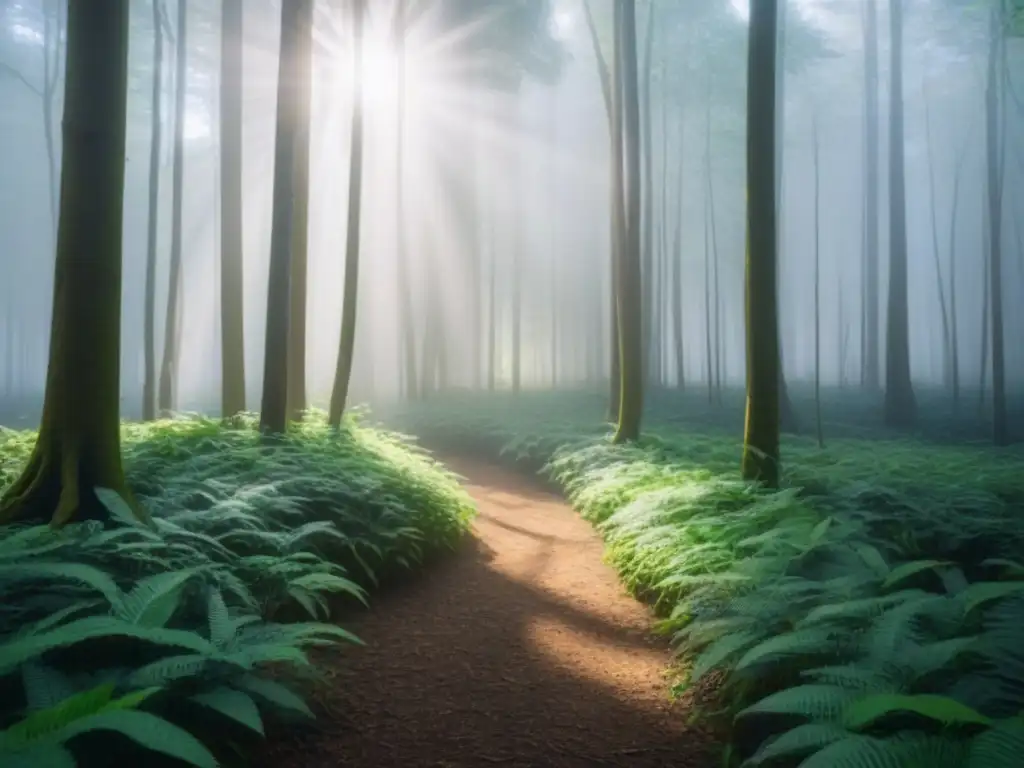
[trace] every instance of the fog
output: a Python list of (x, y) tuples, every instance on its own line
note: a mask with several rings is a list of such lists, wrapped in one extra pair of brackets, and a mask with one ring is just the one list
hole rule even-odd
[[(394, 400), (402, 391), (402, 300), (398, 275), (399, 232), (407, 237), (414, 341), (420, 351), (428, 334), (443, 348), (442, 387), (459, 387), (512, 385), (515, 299), (521, 308), (521, 387), (594, 385), (609, 374), (609, 127), (595, 52), (582, 0), (528, 0), (544, 6), (546, 44), (533, 62), (493, 59), (490, 36), (500, 35), (501, 17), (459, 26), (424, 2), (407, 36), (404, 166), (399, 179), (397, 59), (390, 35), (392, 2), (370, 2), (363, 79), (366, 115), (358, 323), (351, 398), (374, 406)], [(640, 73), (650, 70), (651, 245), (656, 265), (680, 264), (685, 383), (701, 386), (715, 376), (709, 339), (725, 384), (741, 385), (744, 377), (743, 276), (745, 237), (746, 11), (744, 0), (657, 0), (648, 60), (645, 36), (652, 3), (638, 3)], [(859, 384), (864, 360), (865, 141), (864, 4), (858, 0), (790, 0), (786, 19), (780, 288), (783, 359), (790, 382), (815, 375), (815, 125), (819, 139), (821, 378), (827, 385)], [(904, 85), (911, 372), (914, 384), (941, 386), (947, 378), (937, 260), (946, 302), (955, 289), (960, 377), (966, 390), (980, 386), (992, 356), (985, 351), (985, 92), (989, 18), (981, 4), (967, 0), (905, 0)], [(52, 292), (63, 60), (47, 49), (63, 13), (52, 0), (0, 1), (0, 393), (2, 422), (36, 422), (45, 379)], [(175, 409), (217, 412), (220, 390), (218, 82), (220, 6), (212, 0), (189, 0), (182, 225), (183, 263)], [(311, 404), (325, 405), (335, 372), (344, 283), (349, 137), (353, 92), (352, 42), (339, 3), (319, 0), (316, 6), (308, 228), (307, 385)], [(267, 0), (246, 0), (243, 152), (245, 352), (248, 407), (258, 408), (263, 361), (273, 173), (279, 11)], [(142, 389), (154, 34), (150, 0), (133, 0), (123, 261), (122, 399), (124, 417), (137, 417)], [(1007, 383), (1012, 391), (1024, 383), (1024, 247), (1024, 45), (1011, 40), (1003, 69), (1003, 293)], [(174, 44), (178, 0), (167, 0), (155, 319), (158, 362), (167, 306), (173, 182)], [(889, 15), (879, 2), (879, 323), (884, 351), (889, 220), (888, 195)], [(678, 384), (670, 268), (655, 266), (657, 377), (666, 385)], [(611, 3), (590, 0), (603, 57), (610, 57)]]

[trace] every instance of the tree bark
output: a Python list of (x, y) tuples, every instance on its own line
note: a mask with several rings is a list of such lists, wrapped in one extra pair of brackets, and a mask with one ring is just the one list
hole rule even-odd
[(814, 392), (817, 442), (819, 448), (824, 448), (821, 400), (821, 312), (820, 301), (821, 297), (820, 276), (820, 237), (821, 233), (820, 216), (820, 145), (817, 116), (815, 112), (813, 116), (813, 156), (814, 178), (814, 263), (813, 267), (814, 283)]
[(641, 141), (643, 165), (643, 188), (641, 206), (642, 228), (641, 242), (642, 256), (641, 276), (642, 284), (642, 297), (643, 377), (645, 384), (651, 378), (653, 365), (652, 348), (654, 302), (653, 227), (654, 204), (652, 118), (651, 78), (655, 12), (655, 6), (652, 2), (647, 4), (647, 20), (645, 33), (643, 63), (643, 76), (640, 95), (641, 113)]
[(640, 229), (641, 203), (639, 98), (638, 91), (635, 10), (634, 3), (617, 0), (617, 57), (622, 79), (622, 94), (621, 113), (624, 141), (617, 144), (625, 154), (625, 201), (624, 234), (618, 267), (618, 309), (621, 386), (618, 427), (613, 440), (618, 443), (639, 440), (643, 405), (644, 363), (643, 312)]
[(989, 259), (989, 296), (992, 366), (992, 414), (993, 442), (1000, 447), (1009, 442), (1007, 425), (1002, 280), (1002, 216), (1003, 200), (1001, 159), (1000, 155), (999, 92), (1001, 87), (998, 66), (1002, 44), (1002, 28), (1001, 7), (992, 7), (986, 90), (986, 194), (988, 199)]
[(185, 105), (187, 89), (187, 10), (188, 0), (178, 0), (175, 96), (175, 130), (172, 177), (172, 232), (167, 305), (164, 330), (164, 342), (158, 392), (158, 410), (165, 415), (176, 407), (175, 386), (178, 374), (178, 338), (180, 310), (180, 294), (182, 282), (182, 227)]
[(149, 170), (147, 251), (144, 296), (144, 375), (142, 405), (142, 416), (144, 421), (152, 421), (156, 416), (155, 294), (158, 236), (160, 162), (162, 145), (163, 63), (163, 47), (162, 0), (152, 0), (152, 21), (154, 29), (153, 76), (151, 95), (152, 107)]
[(71, 2), (68, 11), (67, 38), (68, 65), (65, 83), (61, 185), (49, 360), (41, 425), (36, 445), (20, 477), (8, 489), (0, 505), (0, 522), (49, 520), (58, 527), (75, 519), (104, 519), (110, 515), (94, 492), (101, 487), (120, 493), (141, 520), (147, 515), (131, 501), (121, 463), (119, 421), (122, 242), (129, 26), (129, 0), (111, 0), (101, 4)]
[(925, 115), (926, 141), (926, 152), (929, 181), (929, 203), (933, 258), (936, 274), (937, 289), (940, 307), (942, 328), (943, 350), (942, 364), (943, 370), (943, 384), (950, 387), (952, 378), (951, 365), (951, 334), (939, 248), (938, 230), (933, 163), (933, 150), (930, 111), (928, 103), (928, 94), (926, 84), (921, 84)]
[(407, 241), (407, 223), (405, 213), (405, 128), (407, 104), (406, 89), (406, 0), (397, 0), (393, 37), (397, 60), (397, 67), (396, 170), (396, 267), (399, 304), (401, 343), (403, 354), (404, 380), (404, 392), (407, 399), (414, 400), (418, 397), (416, 339), (410, 280)]
[(364, 120), (363, 115), (363, 31), (365, 0), (357, 0), (352, 6), (354, 60), (353, 79), (354, 83), (349, 155), (349, 178), (344, 295), (338, 358), (329, 411), (329, 425), (339, 427), (347, 402), (349, 386), (353, 364), (353, 356), (356, 328), (360, 247)]
[[(312, 34), (303, 34), (298, 56), (298, 90), (296, 124), (296, 135), (290, 284), (287, 389), (288, 415), (291, 420), (300, 421), (307, 406), (306, 376), (307, 297), (308, 289), (308, 229), (312, 80)], [(301, 4), (301, 13), (311, 16), (300, 20), (302, 29), (312, 28), (313, 2)]]
[(220, 263), (221, 275), (220, 292), (221, 332), (222, 414), (225, 418), (246, 410), (245, 352), (244, 345), (243, 202), (242, 153), (243, 131), (243, 0), (222, 0), (220, 103), (221, 223)]
[(780, 374), (776, 276), (777, 216), (775, 168), (776, 53), (778, 9), (776, 0), (760, 0), (751, 6), (749, 30), (747, 107), (747, 250), (745, 270), (746, 321), (747, 396), (742, 473), (744, 479), (759, 482), (770, 488), (778, 487), (780, 475), (779, 444), (779, 400)]
[(879, 227), (878, 220), (879, 160), (878, 29), (876, 0), (867, 0), (864, 30), (865, 102), (865, 196), (866, 214), (865, 218), (866, 236), (865, 259), (865, 330), (863, 370), (864, 385), (870, 390), (877, 391), (881, 384), (879, 347), (880, 343), (879, 318)]
[(311, 31), (312, 14), (305, 9), (313, 0), (291, 0), (282, 4), (278, 71), (272, 221), (269, 267), (262, 398), (261, 405), (260, 430), (266, 434), (282, 434), (287, 430), (288, 416), (287, 388), (291, 281), (291, 253), (293, 245), (296, 135), (298, 131), (300, 93), (302, 89), (300, 57)]
[(885, 423), (891, 427), (911, 427), (916, 422), (916, 400), (911, 382), (909, 340), (906, 210), (904, 156), (903, 83), (903, 49), (902, 9), (900, 0), (890, 0), (891, 31), (891, 64), (892, 82), (890, 90), (890, 249), (888, 305), (887, 309)]

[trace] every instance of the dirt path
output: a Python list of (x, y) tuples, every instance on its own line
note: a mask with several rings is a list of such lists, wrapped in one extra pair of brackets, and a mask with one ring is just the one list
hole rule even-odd
[(685, 702), (670, 703), (664, 674), (671, 658), (664, 641), (650, 637), (648, 611), (624, 593), (612, 570), (602, 563), (602, 544), (595, 532), (557, 497), (504, 470), (480, 462), (452, 459), (446, 463), (463, 476), (480, 509), (474, 536), (461, 553), (407, 587), (380, 597), (373, 608), (350, 626), (367, 644), (367, 648), (347, 649), (327, 661), (331, 685), (316, 734), (277, 745), (266, 756), (275, 768), (363, 767), (372, 768), (483, 768), (493, 765), (521, 768), (614, 766), (700, 768), (719, 765), (718, 753), (707, 734), (686, 723)]

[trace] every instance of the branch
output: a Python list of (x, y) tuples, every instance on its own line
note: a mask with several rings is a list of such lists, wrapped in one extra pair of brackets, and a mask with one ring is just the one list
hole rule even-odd
[(612, 102), (611, 79), (608, 65), (601, 50), (600, 43), (590, 6), (588, 0), (582, 0), (587, 25), (592, 46), (597, 63), (601, 86), (609, 124), (612, 122)]
[(42, 99), (44, 95), (41, 89), (32, 84), (21, 72), (14, 67), (4, 62), (0, 61), (0, 73), (5, 73), (20, 82), (33, 93)]

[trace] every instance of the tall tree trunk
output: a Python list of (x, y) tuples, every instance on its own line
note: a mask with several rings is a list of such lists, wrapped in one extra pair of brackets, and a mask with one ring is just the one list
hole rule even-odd
[(352, 369), (356, 327), (360, 247), (364, 120), (363, 113), (363, 32), (365, 0), (357, 0), (352, 5), (353, 43), (353, 96), (349, 159), (349, 180), (346, 243), (344, 295), (338, 358), (329, 411), (329, 425), (339, 427), (346, 406)]
[[(310, 154), (313, 50), (312, 34), (303, 34), (298, 53), (296, 135), (291, 247), (288, 356), (287, 361), (287, 410), (289, 419), (300, 421), (307, 406), (306, 371), (307, 308)], [(302, 3), (301, 11), (311, 17), (300, 19), (301, 29), (312, 28), (313, 2)]]
[(298, 132), (299, 110), (302, 87), (300, 58), (311, 32), (312, 13), (307, 9), (312, 0), (291, 0), (282, 4), (274, 156), (273, 205), (269, 268), (262, 399), (260, 428), (264, 433), (281, 434), (286, 431), (288, 422), (287, 384), (290, 307), (291, 253), (293, 245), (296, 137)]
[(984, 264), (983, 269), (981, 319), (979, 378), (977, 409), (980, 417), (986, 403), (989, 366), (989, 347), (990, 341), (989, 324), (991, 316), (990, 306), (991, 300), (991, 282), (990, 278), (991, 260), (990, 256), (991, 244), (991, 234), (988, 222), (989, 215), (987, 209), (990, 204), (987, 195), (983, 207), (984, 211), (982, 256)]
[(704, 286), (705, 342), (705, 358), (707, 398), (709, 404), (714, 403), (714, 369), (712, 331), (713, 327), (712, 316), (712, 299), (709, 218), (709, 209), (707, 193), (704, 197), (703, 243), (704, 247)]
[(511, 332), (512, 339), (511, 362), (511, 385), (513, 394), (519, 394), (521, 387), (522, 344), (522, 265), (524, 245), (522, 232), (523, 220), (523, 182), (522, 175), (527, 153), (527, 148), (522, 111), (522, 96), (520, 92), (517, 96), (517, 110), (519, 118), (519, 133), (517, 140), (518, 161), (513, 172), (513, 192), (515, 216), (514, 226), (512, 272), (511, 279), (512, 283)]
[(878, 222), (879, 158), (879, 112), (877, 0), (867, 0), (864, 29), (865, 107), (865, 145), (866, 149), (865, 166), (866, 243), (865, 252), (865, 358), (862, 362), (865, 387), (876, 392), (881, 384), (880, 366), (879, 293), (879, 226)]
[(643, 405), (643, 356), (644, 342), (642, 321), (644, 310), (642, 295), (640, 224), (641, 203), (640, 150), (640, 132), (635, 15), (634, 3), (624, 0), (618, 0), (616, 24), (618, 60), (622, 87), (621, 117), (623, 124), (624, 143), (618, 145), (625, 150), (625, 200), (624, 235), (618, 268), (618, 306), (621, 388), (618, 427), (614, 439), (617, 443), (639, 440)]
[(888, 305), (887, 309), (885, 423), (891, 427), (904, 427), (913, 425), (916, 420), (916, 400), (911, 382), (909, 340), (907, 251), (903, 101), (903, 35), (902, 8), (900, 0), (890, 0), (891, 34), (891, 63), (892, 83), (890, 89), (890, 249)]
[(166, 413), (175, 409), (176, 401), (174, 388), (178, 375), (178, 339), (182, 278), (182, 229), (185, 103), (187, 90), (187, 10), (188, 0), (178, 0), (174, 128), (175, 132), (172, 177), (172, 232), (167, 305), (164, 332), (164, 343), (160, 373), (158, 395), (158, 408), (161, 413)]
[(58, 212), (57, 207), (58, 185), (54, 131), (54, 109), (60, 73), (63, 25), (62, 21), (65, 4), (64, 0), (47, 0), (44, 6), (43, 70), (42, 115), (46, 147), (51, 223), (52, 230), (55, 234), (58, 224)]
[(221, 322), (222, 416), (232, 416), (246, 409), (245, 351), (244, 344), (243, 191), (243, 162), (242, 158), (244, 61), (243, 49), (243, 0), (222, 0), (220, 103), (220, 143), (221, 183), (220, 304)]
[(662, 149), (659, 166), (660, 189), (658, 210), (659, 216), (657, 231), (658, 242), (654, 258), (654, 292), (652, 312), (652, 379), (655, 386), (665, 386), (665, 349), (664, 338), (666, 295), (666, 291), (669, 287), (666, 274), (668, 241), (667, 229), (668, 223), (668, 156), (669, 147), (668, 124), (668, 95), (667, 78), (662, 78), (661, 87), (660, 132)]
[(684, 175), (684, 157), (685, 137), (684, 120), (681, 115), (679, 122), (678, 159), (676, 189), (676, 220), (672, 248), (670, 257), (673, 267), (671, 271), (671, 298), (673, 317), (673, 329), (676, 370), (676, 387), (681, 390), (685, 389), (685, 343), (684, 334), (682, 280), (683, 276), (682, 257), (682, 235)]
[[(775, 168), (774, 172), (776, 219), (776, 284), (780, 286), (781, 255), (784, 251), (784, 217), (782, 212), (785, 147), (786, 83), (785, 56), (785, 47), (787, 23), (787, 0), (780, 0), (777, 7), (776, 30), (776, 62), (775, 81), (777, 106), (775, 112)], [(799, 433), (799, 422), (792, 404), (785, 374), (785, 351), (782, 339), (781, 324), (779, 326), (778, 354), (779, 358), (779, 402), (781, 425), (782, 430), (792, 433)]]
[[(623, 194), (621, 159), (622, 130), (621, 125), (621, 110), (616, 111), (621, 103), (622, 77), (617, 65), (609, 68), (602, 54), (589, 2), (584, 0), (584, 7), (589, 36), (596, 62), (609, 124), (610, 156), (609, 204), (610, 240), (610, 360), (608, 421), (618, 422), (621, 393), (621, 375), (618, 310), (618, 298), (617, 276), (622, 244)], [(620, 44), (617, 39), (613, 41), (613, 53), (619, 50)], [(620, 161), (616, 167), (616, 157)]]
[(158, 229), (161, 145), (162, 140), (163, 58), (162, 0), (152, 0), (152, 18), (154, 38), (153, 62), (151, 136), (149, 165), (148, 218), (146, 267), (144, 297), (144, 375), (142, 405), (142, 416), (144, 421), (152, 421), (156, 415), (155, 299)]
[(943, 382), (946, 387), (951, 386), (952, 375), (951, 370), (951, 336), (948, 312), (939, 249), (938, 230), (935, 193), (935, 183), (933, 165), (933, 151), (930, 112), (927, 88), (923, 83), (922, 90), (925, 114), (926, 142), (926, 152), (929, 180), (929, 202), (934, 264), (936, 273), (937, 288), (941, 314), (942, 327), (943, 351), (942, 361), (943, 373)]
[(69, 2), (67, 30), (67, 75), (65, 79), (61, 186), (49, 357), (41, 425), (35, 447), (21, 475), (7, 489), (0, 505), (0, 521), (50, 521), (57, 526), (75, 519), (104, 519), (110, 515), (94, 491), (101, 488), (122, 494), (140, 519), (146, 514), (133, 503), (126, 486), (120, 455), (119, 417), (123, 207), (130, 9), (128, 0), (110, 0), (102, 4)]
[(780, 422), (779, 403), (780, 372), (776, 277), (777, 215), (775, 170), (776, 126), (776, 54), (778, 9), (776, 0), (761, 0), (751, 5), (749, 30), (747, 107), (747, 252), (745, 270), (746, 322), (747, 395), (742, 472), (744, 479), (758, 481), (771, 488), (778, 487), (780, 472), (779, 441)]
[(992, 411), (994, 444), (1001, 446), (1007, 444), (1009, 439), (1007, 426), (1002, 281), (1002, 210), (1003, 206), (1001, 156), (1000, 158), (999, 92), (1001, 88), (998, 65), (1002, 46), (1002, 1), (991, 12), (991, 17), (986, 90), (986, 193), (988, 200), (989, 262), (988, 266), (992, 364)]
[(959, 332), (957, 309), (957, 232), (960, 182), (962, 174), (962, 169), (969, 144), (966, 140), (958, 158), (954, 171), (950, 220), (949, 245), (949, 286), (950, 308), (950, 344), (952, 396), (954, 409), (958, 409), (960, 398)]
[(652, 52), (654, 32), (655, 3), (647, 3), (647, 20), (645, 34), (643, 61), (643, 75), (640, 98), (643, 163), (642, 224), (643, 229), (641, 238), (642, 258), (641, 268), (643, 313), (642, 319), (643, 355), (643, 375), (645, 383), (652, 375), (653, 303), (654, 284), (653, 261), (653, 225), (654, 205), (652, 119), (653, 115), (651, 93)]
[(559, 375), (558, 365), (559, 343), (559, 326), (558, 307), (560, 298), (558, 277), (559, 251), (557, 239), (557, 229), (560, 198), (558, 187), (559, 178), (557, 170), (558, 152), (558, 125), (557, 100), (553, 100), (550, 108), (548, 172), (548, 185), (550, 194), (549, 225), (550, 296), (551, 342), (550, 351), (551, 385), (554, 390), (558, 387)]
[(821, 312), (820, 301), (821, 295), (820, 274), (820, 146), (817, 113), (813, 117), (813, 156), (814, 178), (814, 265), (813, 269), (814, 279), (814, 391), (817, 441), (819, 448), (824, 448), (821, 397)]
[(497, 341), (498, 337), (497, 328), (498, 319), (497, 306), (497, 263), (498, 239), (496, 235), (496, 216), (492, 205), (489, 218), (490, 230), (489, 247), (490, 255), (489, 272), (488, 329), (488, 353), (487, 386), (489, 392), (494, 392), (496, 388), (496, 381), (498, 360), (497, 353)]
[(406, 91), (406, 26), (407, 0), (397, 0), (393, 37), (397, 61), (396, 173), (396, 266), (401, 334), (401, 345), (404, 356), (404, 382), (405, 396), (412, 401), (418, 397), (416, 339), (411, 290), (407, 241), (407, 223), (405, 213), (405, 128), (407, 104)]
[(719, 253), (717, 245), (717, 237), (716, 214), (710, 150), (710, 145), (706, 157), (707, 166), (707, 182), (708, 210), (711, 246), (711, 253), (713, 274), (712, 293), (714, 300), (713, 320), (714, 324), (714, 382), (713, 389), (715, 402), (720, 404), (722, 391), (722, 347), (721, 324), (721, 298), (719, 268)]

